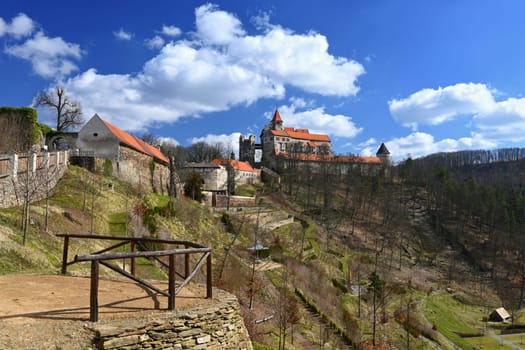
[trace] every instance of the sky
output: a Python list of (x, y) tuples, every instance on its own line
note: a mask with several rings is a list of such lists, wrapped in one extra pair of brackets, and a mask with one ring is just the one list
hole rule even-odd
[[(223, 143), (226, 148), (237, 151), (239, 135), (255, 134), (257, 138), (277, 107), (286, 126), (329, 134), (335, 154), (373, 155), (384, 141), (396, 162), (435, 153), (461, 150), (525, 147), (525, 20), (525, 2), (518, 0), (397, 0), (335, 0), (331, 1), (295, 0), (178, 1), (162, 0), (149, 1), (127, 0), (58, 1), (2, 0), (0, 8), (0, 106), (30, 107), (37, 93), (61, 84), (70, 97), (80, 102), (86, 122), (95, 114), (124, 130), (139, 136), (147, 133), (183, 146), (196, 142)], [(38, 108), (38, 122), (54, 125), (53, 115), (49, 110)]]

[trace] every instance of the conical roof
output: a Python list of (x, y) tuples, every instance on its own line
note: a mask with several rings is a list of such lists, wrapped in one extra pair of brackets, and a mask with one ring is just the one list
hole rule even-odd
[(282, 119), (278, 110), (277, 108), (274, 113), (274, 115), (272, 121), (275, 122), (282, 122)]
[(390, 155), (390, 153), (385, 144), (382, 142), (377, 152), (376, 151), (376, 155)]

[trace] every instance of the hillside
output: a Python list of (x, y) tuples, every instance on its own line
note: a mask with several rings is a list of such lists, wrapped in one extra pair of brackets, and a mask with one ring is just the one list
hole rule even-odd
[[(22, 273), (57, 274), (60, 268), (62, 241), (53, 235), (60, 233), (88, 233), (122, 235), (146, 235), (195, 241), (213, 247), (214, 284), (237, 295), (241, 303), (246, 325), (257, 349), (276, 349), (285, 342), (287, 349), (342, 348), (367, 348), (372, 341), (384, 348), (432, 348), (453, 349), (452, 342), (464, 349), (474, 349), (479, 342), (491, 343), (491, 338), (461, 338), (461, 334), (476, 335), (488, 325), (483, 321), (493, 308), (503, 305), (494, 291), (494, 284), (477, 271), (477, 266), (463, 248), (437, 231), (429, 205), (429, 194), (424, 188), (392, 181), (388, 178), (368, 177), (355, 174), (344, 182), (313, 179), (305, 187), (300, 179), (289, 181), (285, 178), (281, 189), (263, 188), (258, 208), (227, 214), (213, 211), (191, 200), (177, 198), (170, 210), (168, 198), (150, 193), (141, 193), (126, 184), (72, 166), (49, 201), (50, 224), (45, 232), (45, 200), (31, 207), (31, 226), (27, 248), (22, 246), (19, 225), (21, 208), (0, 211), (0, 273), (5, 274)], [(165, 274), (152, 264), (145, 262), (139, 266), (139, 274), (147, 278), (165, 280)], [(70, 271), (77, 275), (87, 274), (88, 266), (74, 265)], [(257, 243), (265, 247), (257, 256), (247, 249)], [(99, 247), (76, 246), (72, 251), (94, 250)]]

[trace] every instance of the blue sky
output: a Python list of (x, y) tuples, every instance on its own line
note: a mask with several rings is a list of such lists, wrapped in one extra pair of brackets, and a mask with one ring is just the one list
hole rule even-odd
[[(167, 1), (55, 1), (3, 0), (0, 4), (0, 75), (2, 83), (0, 106), (30, 106), (36, 93), (60, 83), (72, 97), (81, 101), (86, 121), (95, 113), (121, 128), (138, 135), (148, 132), (186, 146), (196, 141), (221, 142), (236, 151), (239, 134), (253, 133), (258, 136), (277, 106), (286, 126), (305, 128), (330, 135), (335, 153), (371, 155), (383, 140), (396, 160), (443, 151), (508, 147), (523, 147), (525, 139), (525, 46), (522, 41), (525, 36), (525, 2), (517, 0), (487, 1), (483, 0), (325, 1)], [(46, 110), (39, 110), (39, 121), (53, 125), (52, 116)]]

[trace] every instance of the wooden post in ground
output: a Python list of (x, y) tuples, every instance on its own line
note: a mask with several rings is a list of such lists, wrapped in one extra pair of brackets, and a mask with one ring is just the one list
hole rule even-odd
[[(131, 257), (131, 274), (134, 276), (136, 276), (136, 264), (135, 257)], [(131, 241), (131, 251), (132, 253), (136, 251), (136, 243), (135, 241)]]
[(64, 236), (63, 256), (62, 263), (62, 267), (61, 272), (62, 274), (66, 274), (67, 270), (68, 249), (69, 241), (69, 236), (65, 235), (67, 236)]
[[(190, 255), (191, 254), (187, 253), (185, 255), (185, 278), (189, 278), (188, 277), (190, 273)], [(188, 245), (183, 246), (187, 249), (188, 247)]]
[(169, 282), (168, 291), (169, 295), (168, 300), (168, 309), (170, 310), (174, 310), (175, 308), (175, 289), (176, 291), (175, 284), (176, 274), (175, 265), (176, 261), (175, 258), (175, 254), (171, 254), (170, 256), (169, 254), (169, 273), (168, 271), (169, 278)]
[(91, 273), (90, 296), (90, 322), (98, 322), (98, 295), (99, 273), (99, 260), (92, 260), (91, 265)]
[(210, 299), (212, 298), (212, 259), (211, 252), (210, 252), (207, 258), (207, 273), (206, 271), (207, 279), (207, 292), (206, 297)]

